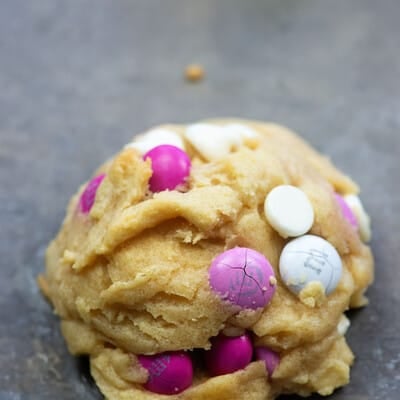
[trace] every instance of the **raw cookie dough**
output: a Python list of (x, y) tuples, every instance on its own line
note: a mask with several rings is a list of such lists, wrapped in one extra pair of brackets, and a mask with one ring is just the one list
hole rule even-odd
[[(168, 139), (166, 145), (177, 143), (190, 160), (190, 173), (175, 190), (151, 190), (152, 164), (156, 162), (140, 151), (160, 144), (152, 131), (135, 137), (135, 145), (129, 145), (98, 169), (89, 185), (83, 185), (71, 199), (62, 228), (47, 250), (45, 275), (39, 277), (39, 285), (61, 319), (61, 329), (72, 355), (89, 355), (92, 375), (106, 398), (112, 400), (145, 400), (149, 399), (267, 400), (276, 398), (280, 393), (297, 393), (303, 396), (316, 392), (326, 395), (349, 382), (349, 371), (354, 357), (344, 337), (348, 324), (344, 311), (367, 304), (364, 292), (373, 279), (373, 259), (370, 249), (362, 239), (359, 226), (349, 221), (337, 199), (337, 195), (353, 199), (358, 193), (357, 185), (292, 132), (276, 124), (237, 120), (213, 120), (187, 126), (169, 125), (158, 127)], [(314, 213), (311, 228), (306, 234), (320, 237), (334, 247), (341, 261), (340, 281), (326, 294), (324, 283), (305, 276), (302, 281), (283, 281), (279, 269), (280, 254), (287, 243), (298, 238), (281, 236), (269, 223), (264, 210), (265, 199), (271, 190), (280, 185), (291, 185), (301, 190), (309, 200)], [(224, 295), (213, 288), (210, 267), (217, 256), (231, 255), (230, 249), (240, 250), (240, 256), (247, 257), (251, 250), (265, 267), (264, 272), (246, 260), (236, 268), (226, 264), (227, 278), (231, 272), (242, 276), (238, 293)], [(171, 367), (169, 354), (184, 358), (185, 387), (172, 387), (177, 394), (157, 394), (156, 390), (167, 390), (156, 382), (167, 367)], [(304, 269), (313, 269), (314, 275), (329, 262), (322, 249), (304, 262)], [(216, 348), (228, 340), (242, 337), (243, 341), (232, 348), (242, 351), (240, 368), (235, 370), (235, 352)], [(156, 370), (146, 369), (140, 360), (163, 353)], [(253, 290), (269, 294), (260, 302), (250, 303)], [(221, 356), (228, 361), (217, 368), (207, 368), (207, 363), (221, 362)], [(193, 382), (187, 366), (191, 361), (193, 365)], [(189, 165), (186, 159), (181, 171), (189, 171)], [(227, 367), (233, 366), (233, 372), (218, 372)], [(265, 272), (262, 283), (254, 277)], [(298, 294), (290, 285), (302, 289)]]

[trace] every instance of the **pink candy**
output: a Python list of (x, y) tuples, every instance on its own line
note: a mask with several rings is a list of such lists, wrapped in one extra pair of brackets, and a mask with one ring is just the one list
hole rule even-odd
[(139, 361), (143, 367), (149, 372), (149, 378), (144, 387), (148, 390), (155, 393), (170, 395), (179, 393), (191, 386), (193, 378), (193, 368), (191, 358), (184, 351), (179, 351), (175, 352), (169, 352), (148, 356), (142, 355), (138, 356)]
[(358, 227), (358, 223), (356, 218), (354, 214), (342, 196), (336, 193), (334, 195), (336, 200), (340, 207), (343, 215), (350, 223), (353, 226), (357, 228)]
[(231, 373), (244, 368), (251, 362), (253, 350), (251, 340), (247, 334), (236, 337), (228, 337), (221, 334), (212, 340), (212, 346), (210, 350), (205, 353), (205, 359), (207, 367), (211, 375), (221, 375)]
[(149, 183), (151, 192), (159, 192), (165, 190), (174, 190), (180, 185), (184, 184), (190, 173), (191, 162), (187, 154), (182, 150), (177, 147), (170, 145), (160, 145), (147, 152), (143, 157), (144, 159), (151, 158), (152, 169), (153, 173)]
[(80, 209), (83, 213), (89, 213), (94, 203), (97, 191), (98, 188), (105, 177), (107, 175), (103, 174), (101, 174), (95, 177), (89, 182), (81, 195), (79, 203)]
[(270, 302), (275, 292), (275, 286), (276, 282), (273, 269), (268, 260), (261, 254), (256, 251), (249, 248), (236, 247), (219, 254), (212, 262), (209, 271), (209, 281), (213, 290), (219, 294), (222, 298), (227, 300), (231, 303), (247, 309), (255, 309), (263, 307)]
[(255, 350), (255, 356), (257, 360), (260, 360), (264, 361), (266, 369), (270, 377), (273, 373), (276, 368), (279, 364), (280, 360), (280, 358), (278, 354), (272, 350), (266, 347), (256, 347)]

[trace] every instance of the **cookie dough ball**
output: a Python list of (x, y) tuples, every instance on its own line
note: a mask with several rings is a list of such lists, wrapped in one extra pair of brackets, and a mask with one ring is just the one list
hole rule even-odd
[(71, 199), (62, 228), (47, 250), (46, 273), (39, 278), (39, 284), (60, 318), (63, 334), (72, 355), (89, 355), (92, 374), (104, 395), (110, 400), (159, 399), (270, 400), (282, 393), (297, 393), (303, 396), (316, 392), (326, 395), (348, 382), (353, 355), (344, 338), (349, 322), (344, 314), (348, 309), (366, 305), (365, 291), (373, 279), (373, 259), (366, 241), (370, 236), (369, 219), (359, 199), (357, 185), (292, 132), (275, 124), (236, 120), (213, 120), (186, 126), (166, 125), (141, 134), (110, 160), (101, 166)]

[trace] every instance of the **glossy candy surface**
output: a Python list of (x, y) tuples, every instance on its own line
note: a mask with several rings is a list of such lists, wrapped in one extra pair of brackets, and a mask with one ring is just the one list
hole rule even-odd
[(314, 235), (305, 235), (291, 241), (284, 247), (280, 257), (279, 267), (282, 280), (293, 293), (297, 294), (311, 282), (320, 282), (323, 286), (327, 295), (334, 291), (340, 280), (342, 273), (342, 261), (337, 251), (329, 242), (322, 238)]
[(101, 174), (95, 177), (89, 182), (81, 195), (79, 203), (80, 210), (84, 213), (89, 213), (94, 203), (96, 195), (98, 188), (105, 177), (107, 175), (103, 174)]
[(148, 390), (155, 393), (170, 395), (179, 393), (191, 386), (193, 378), (193, 368), (191, 359), (188, 354), (182, 351), (178, 351), (176, 352), (169, 352), (148, 356), (142, 355), (138, 356), (139, 362), (149, 373), (149, 377), (144, 387)]
[(269, 375), (270, 376), (271, 376), (276, 368), (279, 364), (280, 360), (279, 354), (272, 350), (267, 347), (261, 346), (263, 347), (256, 347), (255, 350), (255, 359), (264, 361), (266, 369)]
[(269, 303), (275, 292), (276, 286), (274, 272), (270, 263), (262, 254), (250, 248), (237, 247), (219, 254), (212, 262), (209, 271), (209, 279), (210, 285), (214, 291), (218, 293), (222, 298), (227, 300), (231, 303), (247, 309), (256, 309), (264, 306)]
[(170, 145), (160, 145), (147, 152), (143, 157), (145, 160), (149, 158), (151, 161), (151, 165), (153, 173), (149, 182), (151, 192), (159, 192), (165, 190), (173, 190), (185, 183), (190, 173), (191, 162), (186, 152), (177, 147)]
[(343, 215), (349, 223), (353, 226), (357, 228), (358, 224), (357, 219), (353, 212), (345, 200), (342, 196), (336, 193), (334, 195), (337, 202), (341, 209)]
[(228, 337), (221, 334), (212, 340), (212, 346), (210, 350), (206, 352), (205, 357), (206, 365), (210, 374), (216, 376), (231, 373), (244, 368), (251, 362), (253, 351), (252, 343), (248, 335), (246, 334), (236, 337)]

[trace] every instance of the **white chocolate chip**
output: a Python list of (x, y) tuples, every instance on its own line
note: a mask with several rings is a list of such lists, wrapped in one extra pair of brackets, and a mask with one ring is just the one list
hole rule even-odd
[(176, 132), (169, 130), (161, 128), (157, 128), (147, 132), (143, 135), (139, 136), (136, 140), (126, 145), (125, 148), (133, 148), (139, 151), (142, 155), (146, 153), (153, 148), (165, 144), (172, 145), (181, 149), (185, 151), (185, 147), (182, 139)]
[(307, 232), (312, 227), (314, 220), (314, 210), (308, 198), (304, 192), (298, 188), (290, 185), (281, 185), (274, 188), (266, 197), (264, 205), (264, 211), (267, 219), (270, 224), (283, 238), (300, 236)]
[(335, 290), (342, 276), (342, 261), (337, 251), (329, 242), (322, 238), (314, 235), (305, 235), (291, 241), (284, 247), (280, 257), (279, 264), (280, 275), (285, 284), (293, 293), (298, 294), (311, 282), (320, 282), (328, 295)]
[(340, 335), (344, 336), (349, 328), (351, 323), (350, 324), (350, 320), (344, 315), (342, 315), (340, 320), (337, 326), (337, 330)]
[(253, 139), (259, 135), (252, 129), (242, 124), (236, 123), (228, 124), (223, 126), (206, 123), (196, 123), (188, 126), (185, 132), (185, 137), (204, 158), (209, 161), (215, 161), (227, 155), (231, 152), (241, 147), (246, 139)]
[(188, 126), (185, 132), (185, 137), (196, 149), (203, 157), (209, 161), (217, 160), (229, 154), (233, 150), (239, 148), (242, 144), (242, 137), (240, 133), (236, 131), (230, 131), (221, 126), (204, 123), (199, 123), (197, 124), (193, 124)]
[(343, 197), (345, 201), (352, 211), (357, 219), (359, 232), (362, 240), (365, 242), (370, 242), (371, 238), (370, 218), (366, 212), (359, 197), (356, 195), (351, 194)]
[(259, 136), (258, 133), (249, 127), (245, 125), (237, 123), (231, 123), (233, 124), (228, 124), (223, 127), (227, 132), (231, 132), (238, 133), (241, 137), (243, 139), (250, 139), (255, 138)]

